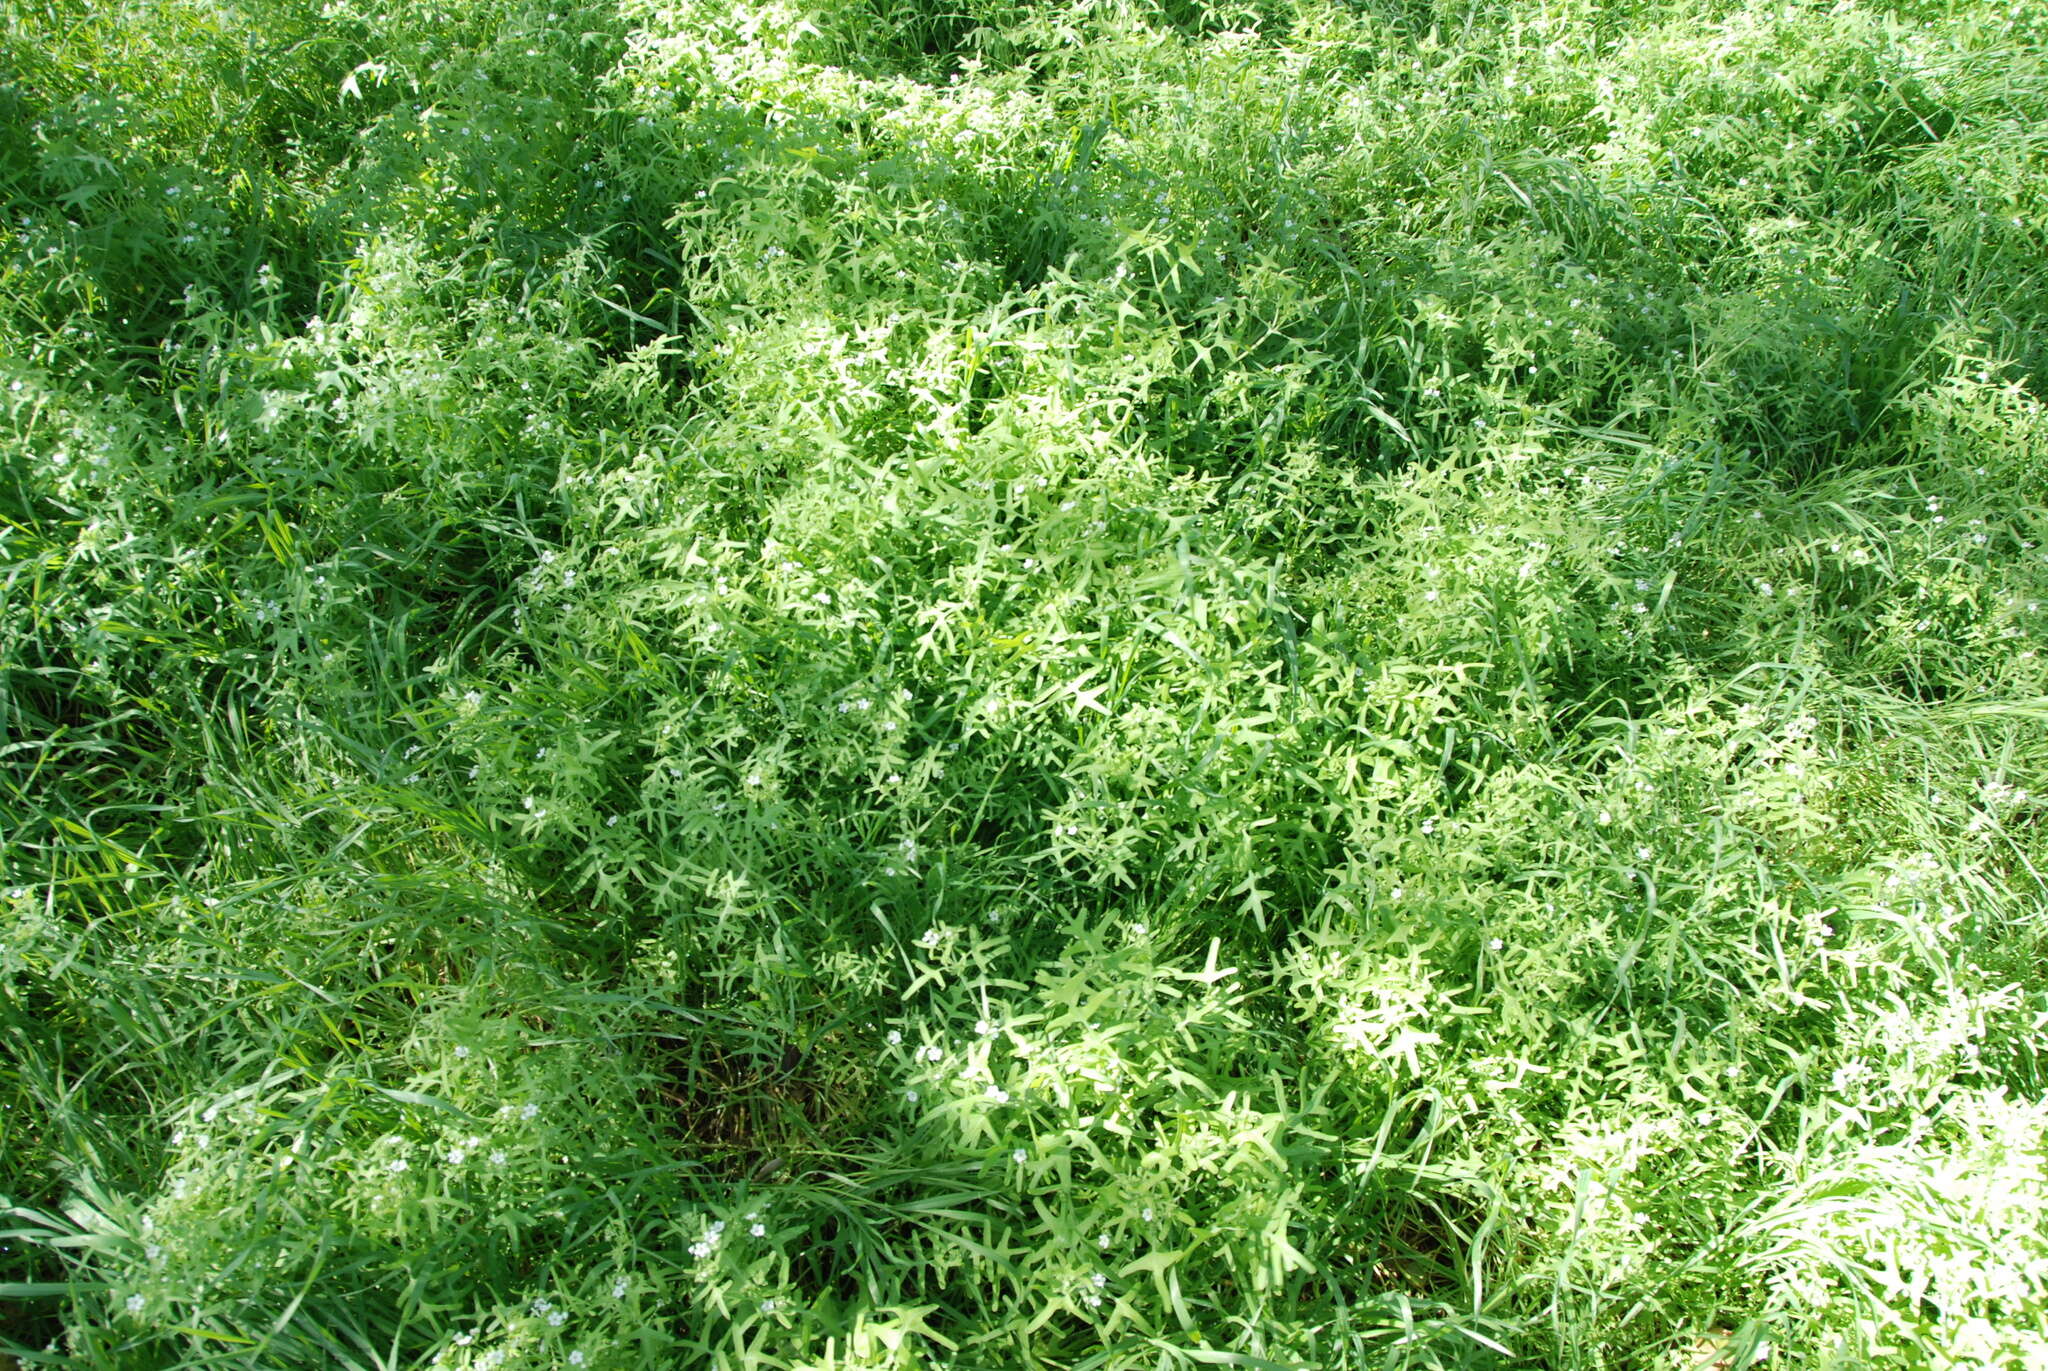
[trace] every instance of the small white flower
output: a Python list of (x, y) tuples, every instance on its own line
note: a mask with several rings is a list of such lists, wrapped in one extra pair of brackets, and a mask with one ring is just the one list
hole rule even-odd
[(539, 1110), (536, 1104), (529, 1102), (522, 1106), (519, 1112), (519, 1118), (529, 1121), (537, 1117)]
[(552, 1306), (550, 1301), (544, 1298), (537, 1298), (530, 1303), (530, 1311), (537, 1316), (545, 1314), (551, 1310)]
[(996, 1028), (987, 1018), (977, 1019), (974, 1032), (979, 1036), (987, 1037), (995, 1034)]
[(773, 1297), (762, 1300), (761, 1309), (763, 1313), (772, 1313), (776, 1307), (777, 1302)]
[(1154, 1212), (1151, 1206), (1146, 1206), (1141, 1211), (1141, 1216), (1144, 1222), (1153, 1222)]
[(1098, 1289), (1106, 1287), (1107, 1281), (1106, 1275), (1098, 1271), (1091, 1276), (1091, 1283)]
[(507, 1162), (507, 1153), (502, 1149), (496, 1149), (490, 1154), (489, 1161), (493, 1167), (503, 1167)]
[(902, 1041), (902, 1035), (900, 1031), (891, 1029), (887, 1035), (887, 1041), (890, 1046), (899, 1046)]
[(388, 1170), (393, 1173), (403, 1173), (409, 1169), (409, 1162), (403, 1157), (392, 1160), (388, 1165)]
[(572, 1366), (579, 1367), (584, 1365), (586, 1359), (585, 1354), (580, 1348), (571, 1352), (568, 1358), (568, 1364)]
[(764, 1224), (756, 1222), (752, 1225), (749, 1230), (751, 1237), (760, 1238), (767, 1236), (767, 1230)]
[(1610, 812), (1606, 810), (1601, 810), (1596, 817), (1596, 822), (1601, 825), (1609, 825), (1612, 821), (1612, 817)]
[(711, 1249), (708, 1243), (700, 1241), (690, 1246), (689, 1251), (693, 1257), (701, 1260), (709, 1256)]
[(926, 930), (919, 940), (925, 948), (935, 948), (941, 940), (941, 935), (936, 928)]
[(1098, 1236), (1097, 1243), (1098, 1249), (1105, 1251), (1109, 1249), (1111, 1242), (1109, 1234), (1105, 1233)]
[(984, 1093), (988, 1099), (999, 1104), (1007, 1104), (1010, 1100), (1010, 1094), (1004, 1088), (991, 1084)]
[(1018, 1148), (1013, 1151), (1012, 1156), (1013, 1163), (1020, 1165), (1024, 1164), (1027, 1159), (1027, 1154), (1024, 1148)]
[(454, 1050), (454, 1055), (459, 1059), (466, 1059), (470, 1054), (470, 1048), (465, 1045), (457, 1045)]
[(623, 1299), (628, 1291), (628, 1283), (623, 1277), (615, 1280), (610, 1289), (611, 1297), (615, 1299)]
[(1505, 945), (1504, 939), (1499, 937), (1495, 937), (1490, 940), (1488, 945), (1491, 951), (1500, 951), (1504, 949)]
[(460, 1147), (451, 1147), (447, 1154), (448, 1162), (453, 1165), (461, 1165), (465, 1160), (467, 1155), (464, 1149)]
[(905, 1097), (907, 1102), (914, 1103), (918, 1101), (919, 1097), (919, 1091), (913, 1087), (905, 1090)]
[(125, 1302), (125, 1308), (129, 1314), (139, 1314), (145, 1306), (145, 1298), (139, 1294), (129, 1295)]
[(565, 1311), (556, 1310), (547, 1316), (547, 1323), (553, 1327), (560, 1327), (566, 1322), (567, 1316)]

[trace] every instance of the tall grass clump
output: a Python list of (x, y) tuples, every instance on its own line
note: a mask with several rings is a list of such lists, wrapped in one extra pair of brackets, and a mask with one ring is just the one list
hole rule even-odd
[(2048, 993), (2043, 983), (2048, 611), (2048, 11), (2029, 3), (974, 0), (513, 0), (0, 4), (0, 1346), (23, 1365), (87, 1368), (1378, 1368), (2037, 1367), (2048, 1359)]

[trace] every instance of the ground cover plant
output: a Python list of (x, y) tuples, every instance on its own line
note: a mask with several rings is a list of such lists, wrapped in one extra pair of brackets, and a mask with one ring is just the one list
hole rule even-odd
[(2043, 817), (2048, 798), (2048, 11), (2032, 1), (1286, 0), (432, 0), (0, 1), (0, 1343), (25, 1367), (415, 1368), (2016, 1367), (2048, 1366)]

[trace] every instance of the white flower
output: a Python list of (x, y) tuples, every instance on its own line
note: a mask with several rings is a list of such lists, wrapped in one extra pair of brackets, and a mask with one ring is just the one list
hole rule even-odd
[(700, 1241), (691, 1245), (689, 1249), (691, 1256), (700, 1260), (709, 1256), (711, 1249), (708, 1243)]
[(539, 1110), (536, 1104), (530, 1102), (520, 1107), (519, 1116), (522, 1120), (531, 1120), (538, 1116)]
[(1111, 1244), (1111, 1240), (1108, 1234), (1105, 1233), (1098, 1236), (1097, 1245), (1099, 1250), (1107, 1251)]
[(1601, 810), (1596, 817), (1596, 822), (1601, 825), (1609, 825), (1612, 821), (1612, 817), (1610, 812), (1606, 810)]
[(1146, 1222), (1153, 1222), (1154, 1212), (1151, 1206), (1145, 1206), (1141, 1212), (1141, 1218)]
[(507, 1153), (502, 1149), (497, 1149), (490, 1154), (489, 1161), (492, 1166), (504, 1166), (507, 1161)]
[(579, 1349), (571, 1352), (568, 1358), (568, 1365), (580, 1367), (585, 1364), (585, 1353)]
[(537, 1298), (531, 1302), (530, 1309), (535, 1316), (546, 1314), (552, 1307), (551, 1302), (543, 1298)]
[(905, 1091), (905, 1097), (907, 1102), (914, 1103), (919, 1099), (919, 1091), (913, 1087)]
[(1107, 1283), (1107, 1278), (1105, 1274), (1098, 1272), (1092, 1275), (1090, 1279), (1092, 1284), (1098, 1289), (1105, 1287)]
[(1021, 1165), (1025, 1163), (1027, 1159), (1027, 1154), (1025, 1149), (1019, 1148), (1013, 1151), (1012, 1155), (1012, 1159), (1015, 1164)]
[(139, 1314), (145, 1306), (145, 1298), (139, 1294), (129, 1295), (125, 1302), (125, 1308), (129, 1314)]
[(392, 1160), (388, 1165), (388, 1170), (393, 1173), (401, 1173), (409, 1170), (409, 1162), (403, 1157)]
[(470, 1054), (470, 1048), (465, 1045), (457, 1045), (454, 1050), (454, 1055), (459, 1059), (466, 1059)]
[(460, 1147), (451, 1147), (446, 1155), (450, 1164), (459, 1165), (465, 1161), (467, 1153)]
[(752, 1225), (749, 1230), (751, 1237), (760, 1238), (767, 1236), (767, 1230), (764, 1224), (756, 1222)]
[(566, 1321), (567, 1315), (565, 1311), (556, 1310), (547, 1316), (547, 1323), (553, 1327), (561, 1327)]
[(985, 1037), (994, 1035), (996, 1031), (995, 1027), (987, 1018), (977, 1019), (975, 1026), (976, 1035)]
[(942, 937), (936, 928), (926, 929), (920, 940), (921, 944), (927, 948), (935, 948), (939, 943)]
[(628, 1291), (628, 1283), (623, 1277), (615, 1280), (610, 1289), (611, 1297), (615, 1299), (623, 1299)]
[(998, 1086), (991, 1084), (985, 1092), (987, 1098), (998, 1104), (1005, 1104), (1009, 1102), (1011, 1097), (1007, 1091)]
[(1490, 950), (1497, 951), (1503, 950), (1505, 946), (1504, 940), (1499, 937), (1495, 937), (1490, 940), (1489, 945)]
[(776, 1307), (777, 1301), (771, 1297), (764, 1299), (761, 1303), (761, 1309), (763, 1313), (772, 1313)]
[(891, 1029), (886, 1036), (886, 1040), (890, 1046), (899, 1046), (902, 1041), (902, 1035), (900, 1031)]

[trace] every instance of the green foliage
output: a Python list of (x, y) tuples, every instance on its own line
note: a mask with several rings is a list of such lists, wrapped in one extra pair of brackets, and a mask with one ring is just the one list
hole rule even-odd
[(2048, 375), (2048, 12), (2025, 4), (1211, 3), (610, 3), (0, 4), (0, 1340), (23, 1364), (85, 1367), (1378, 1368), (2037, 1367), (2048, 1354), (2043, 1118)]

